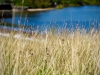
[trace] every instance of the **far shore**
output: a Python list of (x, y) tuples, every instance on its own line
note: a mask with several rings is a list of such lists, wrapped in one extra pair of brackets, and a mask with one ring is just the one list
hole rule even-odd
[(45, 9), (41, 8), (37, 8), (39, 9), (27, 9), (27, 11), (46, 11), (54, 9), (55, 8), (43, 8)]
[(23, 11), (34, 12), (43, 11), (47, 11), (55, 9), (56, 8), (41, 8), (33, 9), (35, 8), (31, 9), (29, 8), (25, 10), (23, 9), (13, 9), (12, 11), (18, 12), (22, 10)]

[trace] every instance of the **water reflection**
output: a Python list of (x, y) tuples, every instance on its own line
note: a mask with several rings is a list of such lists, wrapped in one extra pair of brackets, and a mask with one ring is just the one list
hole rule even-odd
[(5, 18), (12, 17), (12, 5), (11, 4), (3, 3), (5, 4), (0, 4), (0, 18)]

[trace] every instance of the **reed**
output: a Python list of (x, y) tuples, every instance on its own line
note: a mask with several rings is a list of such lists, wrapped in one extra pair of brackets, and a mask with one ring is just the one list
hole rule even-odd
[[(87, 31), (83, 29), (83, 30), (78, 29), (75, 31), (68, 31), (64, 30), (61, 32), (57, 31), (55, 35), (54, 31), (52, 34), (52, 31), (47, 32), (45, 35), (41, 32), (40, 34), (36, 33), (33, 34), (35, 35), (31, 35), (31, 39), (33, 40), (26, 40), (18, 38), (13, 38), (14, 34), (15, 33), (11, 32), (9, 37), (6, 37), (0, 36), (0, 75), (100, 75), (100, 31), (99, 31), (92, 29), (88, 32), (85, 32)], [(29, 36), (25, 36), (25, 38), (27, 37)], [(23, 32), (22, 35), (24, 35)]]

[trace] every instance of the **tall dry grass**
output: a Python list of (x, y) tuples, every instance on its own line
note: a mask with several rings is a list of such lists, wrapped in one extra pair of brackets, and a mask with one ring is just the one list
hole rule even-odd
[(42, 34), (42, 32), (39, 34), (36, 33), (32, 36), (30, 36), (34, 38), (31, 41), (18, 38), (17, 39), (13, 38), (14, 33), (12, 32), (9, 37), (6, 37), (0, 36), (0, 75), (100, 75), (100, 31), (95, 30), (93, 29), (89, 32), (84, 31), (86, 30), (81, 30), (77, 29), (76, 31), (69, 31), (69, 32), (65, 30), (61, 33), (57, 32), (55, 35), (52, 31), (49, 32), (45, 35)]

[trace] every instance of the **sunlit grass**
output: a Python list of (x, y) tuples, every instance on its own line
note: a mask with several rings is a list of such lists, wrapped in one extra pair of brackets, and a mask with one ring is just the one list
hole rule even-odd
[[(34, 33), (34, 35), (31, 35), (31, 39), (33, 40), (26, 40), (18, 38), (13, 38), (14, 33), (12, 32), (11, 32), (9, 37), (6, 37), (0, 36), (0, 75), (100, 75), (100, 31), (96, 31), (93, 29), (92, 28), (90, 32), (86, 32), (86, 30), (82, 30), (78, 29), (75, 31), (68, 31), (64, 30), (61, 32), (57, 31), (59, 32), (50, 31), (45, 34), (45, 35), (41, 32), (40, 34)], [(22, 35), (24, 35), (23, 33)]]

